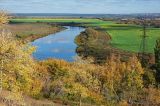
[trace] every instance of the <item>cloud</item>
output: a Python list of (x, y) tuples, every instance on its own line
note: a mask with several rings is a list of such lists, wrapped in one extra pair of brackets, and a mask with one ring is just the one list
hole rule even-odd
[(147, 12), (159, 12), (160, 10), (160, 5), (159, 7), (160, 1), (160, 0), (15, 0), (0, 0), (0, 9), (4, 9), (8, 10), (12, 12), (17, 12), (40, 13), (81, 13), (128, 13)]

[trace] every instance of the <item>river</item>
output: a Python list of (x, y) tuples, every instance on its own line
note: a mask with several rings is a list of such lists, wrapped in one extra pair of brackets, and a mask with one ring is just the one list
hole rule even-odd
[(85, 30), (85, 29), (81, 27), (77, 27), (65, 26), (66, 28), (66, 30), (53, 34), (51, 34), (45, 37), (41, 38), (38, 39), (31, 43), (32, 45), (37, 47), (36, 51), (33, 53), (33, 57), (37, 59), (38, 60), (44, 60), (50, 58), (62, 59), (70, 62), (74, 61), (74, 57), (78, 54), (76, 54), (76, 49), (77, 45), (74, 42), (75, 37), (81, 33), (81, 32)]

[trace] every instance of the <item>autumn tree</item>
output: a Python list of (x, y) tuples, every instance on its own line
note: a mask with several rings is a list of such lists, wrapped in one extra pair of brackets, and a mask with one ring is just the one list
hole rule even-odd
[[(4, 24), (8, 23), (8, 16), (4, 11), (0, 11), (0, 34), (1, 32), (3, 27), (1, 26)], [(2, 90), (2, 85), (3, 77), (2, 79), (3, 75), (3, 70), (2, 72), (3, 68), (3, 61), (1, 61), (0, 74), (0, 93)], [(3, 46), (3, 41), (1, 43)]]
[(9, 17), (7, 13), (3, 11), (0, 11), (0, 25), (8, 23), (9, 19)]
[(87, 29), (75, 38), (75, 42), (78, 46), (76, 50), (76, 52), (77, 52), (79, 56), (81, 56), (85, 58), (89, 57), (93, 57), (95, 61), (95, 63), (105, 63), (106, 59), (109, 57), (110, 53), (110, 49), (108, 43), (111, 38), (110, 37), (107, 33), (93, 29), (94, 28), (87, 28)]
[[(21, 42), (16, 40), (12, 34), (6, 30), (3, 29), (0, 33), (0, 66), (1, 77), (0, 75), (1, 83), (1, 91), (3, 92), (6, 90), (10, 92), (7, 96), (1, 98), (5, 98), (8, 101), (13, 101), (20, 105), (24, 104), (23, 99), (23, 95), (21, 94), (25, 94), (36, 98), (39, 97), (40, 93), (42, 89), (42, 83), (40, 79), (39, 81), (39, 73), (35, 70), (37, 70), (36, 63), (32, 57), (32, 54), (35, 49), (36, 48), (32, 47), (29, 45), (22, 44)], [(3, 91), (2, 89), (3, 87)]]
[(0, 33), (0, 66), (4, 66), (0, 68), (3, 72), (2, 76), (3, 82), (2, 80), (3, 88), (13, 91), (22, 92), (29, 95), (36, 96), (41, 90), (41, 81), (40, 83), (37, 76), (38, 74), (35, 70), (35, 66), (36, 64), (31, 56), (35, 48), (30, 46), (31, 45), (25, 45), (18, 41), (14, 39), (13, 35), (5, 30)]

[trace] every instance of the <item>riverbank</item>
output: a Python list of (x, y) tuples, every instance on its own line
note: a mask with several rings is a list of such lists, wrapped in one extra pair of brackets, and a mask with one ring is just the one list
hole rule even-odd
[(13, 33), (13, 35), (15, 35), (17, 39), (21, 39), (20, 40), (28, 42), (33, 41), (39, 38), (46, 36), (50, 34), (54, 34), (61, 31), (65, 29), (65, 28), (60, 26), (52, 25), (45, 23), (24, 23), (18, 24), (19, 23), (15, 24), (9, 24), (5, 26), (6, 29)]

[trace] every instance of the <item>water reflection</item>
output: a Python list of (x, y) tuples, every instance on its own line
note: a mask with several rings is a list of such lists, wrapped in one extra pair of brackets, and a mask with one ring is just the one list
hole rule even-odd
[(34, 57), (39, 60), (44, 60), (49, 58), (53, 58), (62, 59), (69, 61), (73, 61), (74, 60), (73, 57), (76, 56), (76, 52), (75, 51), (77, 46), (76, 45), (74, 42), (75, 37), (80, 34), (80, 32), (84, 31), (85, 29), (81, 27), (74, 27), (66, 26), (67, 29), (63, 31), (59, 32), (55, 34), (52, 34), (48, 36), (38, 39), (33, 42), (32, 41), (32, 45), (37, 47), (37, 49), (35, 53), (33, 53), (33, 57)]

